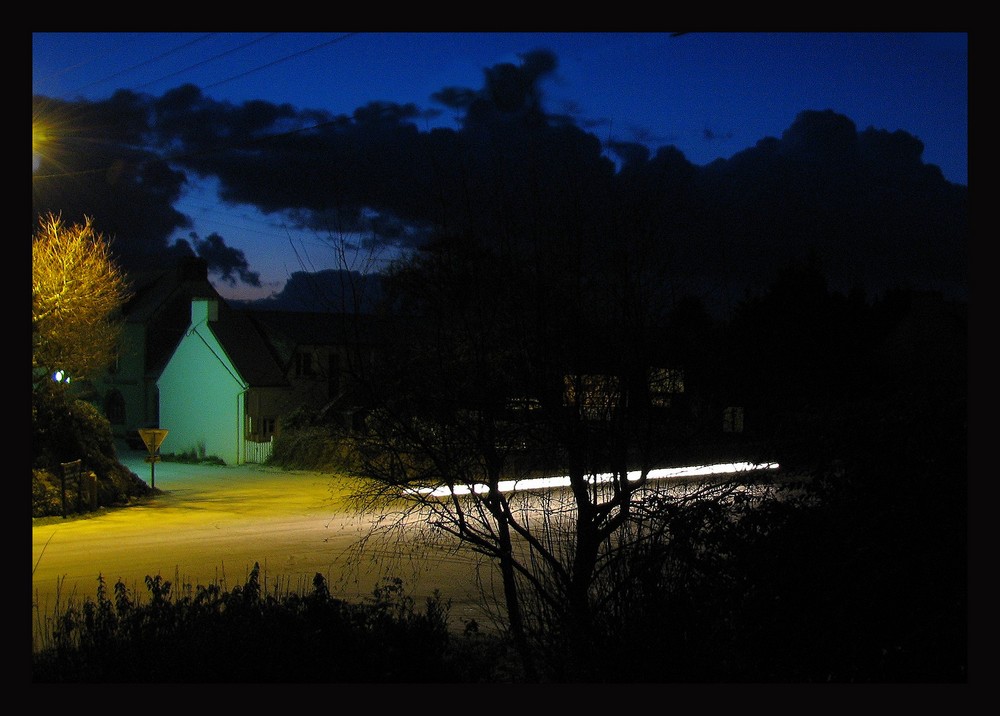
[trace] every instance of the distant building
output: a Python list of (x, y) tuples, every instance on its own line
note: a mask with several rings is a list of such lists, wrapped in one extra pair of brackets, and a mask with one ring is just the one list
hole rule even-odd
[(359, 315), (235, 310), (220, 299), (191, 299), (189, 323), (157, 379), (160, 427), (170, 430), (163, 452), (219, 457), (229, 465), (265, 461), (270, 455), (273, 437), (281, 431), (283, 420), (300, 407), (320, 411), (350, 427), (363, 406), (351, 378), (354, 368), (370, 354), (371, 348), (358, 338), (358, 321), (369, 327), (369, 318)]

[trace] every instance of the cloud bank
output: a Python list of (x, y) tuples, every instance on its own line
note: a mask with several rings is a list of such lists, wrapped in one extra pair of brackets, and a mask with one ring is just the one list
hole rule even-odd
[(937, 166), (923, 163), (923, 143), (902, 129), (857, 128), (851, 119), (824, 109), (804, 108), (780, 137), (762, 137), (755, 146), (705, 166), (693, 166), (676, 147), (622, 142), (606, 143), (565, 115), (549, 115), (542, 110), (540, 82), (554, 71), (558, 61), (550, 51), (526, 53), (522, 62), (485, 68), (481, 88), (444, 87), (429, 99), (461, 117), (459, 128), (421, 130), (422, 120), (441, 111), (372, 100), (348, 116), (254, 100), (240, 105), (216, 101), (188, 84), (157, 97), (124, 90), (99, 103), (33, 97), (33, 121), (46, 123), (51, 137), (33, 175), (33, 219), (51, 209), (74, 221), (90, 215), (99, 230), (114, 238), (113, 249), (126, 271), (161, 266), (172, 256), (195, 253), (209, 260), (210, 270), (224, 282), (259, 285), (259, 271), (217, 231), (203, 239), (191, 233), (191, 220), (174, 208), (186, 184), (200, 178), (217, 179), (222, 202), (252, 205), (293, 225), (331, 236), (352, 235), (371, 245), (404, 251), (422, 246), (431, 236), (444, 235), (531, 244), (543, 236), (613, 246), (641, 234), (658, 245), (663, 280), (675, 295), (695, 295), (721, 310), (768, 283), (785, 263), (811, 255), (819, 258), (833, 289), (878, 292), (893, 287), (932, 288), (954, 298), (968, 297), (968, 187), (947, 183)]

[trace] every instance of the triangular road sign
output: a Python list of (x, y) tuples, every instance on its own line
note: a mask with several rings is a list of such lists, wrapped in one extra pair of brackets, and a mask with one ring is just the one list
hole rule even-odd
[(157, 429), (148, 428), (146, 429), (139, 429), (138, 432), (151, 455), (155, 453), (159, 448), (169, 431), (165, 429)]

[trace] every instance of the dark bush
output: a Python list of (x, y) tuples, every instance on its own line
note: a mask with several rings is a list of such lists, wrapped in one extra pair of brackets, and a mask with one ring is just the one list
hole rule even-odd
[(269, 464), (290, 469), (334, 469), (342, 463), (342, 448), (340, 442), (330, 429), (320, 426), (311, 426), (285, 430), (280, 435), (275, 437), (272, 455)]
[[(93, 471), (97, 480), (97, 503), (99, 507), (120, 506), (151, 496), (154, 490), (136, 475), (119, 462), (109, 422), (90, 402), (70, 398), (62, 390), (41, 390), (32, 394), (32, 518), (62, 514), (62, 496), (63, 464), (79, 460), (82, 476)], [(78, 504), (78, 485), (72, 479), (67, 487), (71, 492), (67, 501), (68, 510), (76, 513)]]
[(172, 584), (157, 577), (146, 577), (149, 602), (141, 605), (119, 581), (111, 598), (100, 580), (96, 601), (89, 599), (58, 616), (51, 641), (33, 656), (33, 682), (131, 683), (136, 682), (198, 683), (215, 682), (285, 683), (460, 682), (492, 681), (499, 674), (516, 672), (502, 639), (473, 632), (454, 636), (448, 629), (448, 604), (435, 595), (421, 611), (405, 593), (401, 580), (388, 578), (366, 601), (353, 605), (331, 597), (323, 576), (316, 574), (311, 594), (266, 594), (259, 580), (259, 568), (255, 565), (245, 584), (226, 593), (216, 586), (199, 587), (182, 597), (175, 596)]

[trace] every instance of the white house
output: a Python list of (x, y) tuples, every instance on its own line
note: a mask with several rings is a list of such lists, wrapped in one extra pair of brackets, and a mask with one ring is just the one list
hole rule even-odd
[(159, 397), (159, 427), (170, 431), (160, 452), (217, 457), (229, 464), (264, 461), (270, 454), (271, 439), (281, 428), (282, 419), (298, 408), (311, 408), (335, 415), (349, 425), (360, 405), (351, 387), (351, 367), (365, 351), (360, 351), (354, 316), (317, 313), (237, 310), (218, 299), (192, 298), (190, 324), (175, 347), (157, 382)]
[[(232, 465), (254, 460), (255, 443), (269, 442), (274, 426), (260, 424), (260, 410), (266, 407), (268, 394), (288, 390), (281, 370), (257, 332), (240, 312), (228, 310), (219, 300), (194, 298), (191, 303), (191, 323), (177, 345), (158, 379), (160, 427), (170, 431), (160, 452), (168, 453), (194, 453), (200, 456), (215, 456)], [(224, 317), (220, 321), (220, 304)]]

